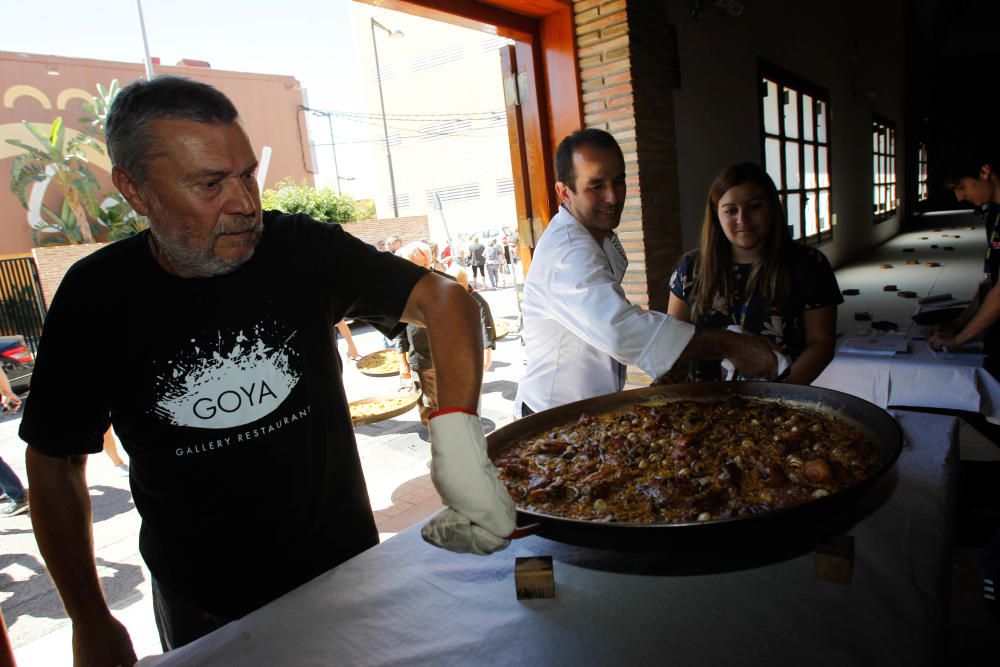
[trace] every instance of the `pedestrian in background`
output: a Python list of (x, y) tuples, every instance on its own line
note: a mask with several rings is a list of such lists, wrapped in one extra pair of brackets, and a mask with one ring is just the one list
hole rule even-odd
[[(501, 253), (496, 241), (496, 239), (491, 239), (485, 253), (485, 265), (487, 274), (492, 288), (496, 289), (498, 285), (498, 272), (501, 265)], [(506, 280), (503, 285), (506, 286)]]
[(472, 283), (474, 287), (478, 287), (477, 274), (481, 279), (481, 288), (486, 289), (485, 263), (485, 247), (480, 241), (479, 236), (474, 236), (471, 244), (469, 248), (469, 253), (471, 257), (472, 277)]
[[(0, 507), (0, 516), (14, 516), (28, 511), (29, 505), (26, 491), (16, 473), (0, 457), (0, 490), (7, 499)], [(0, 405), (4, 411), (17, 412), (23, 403), (13, 390), (5, 373), (0, 368)]]

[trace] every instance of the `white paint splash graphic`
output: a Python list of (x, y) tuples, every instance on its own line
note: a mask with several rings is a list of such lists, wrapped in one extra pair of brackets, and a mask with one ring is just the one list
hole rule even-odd
[(226, 336), (220, 331), (213, 350), (205, 349), (193, 338), (191, 350), (183, 353), (171, 363), (169, 371), (157, 377), (157, 403), (154, 414), (174, 425), (207, 429), (220, 429), (246, 425), (268, 415), (282, 404), (300, 378), (300, 373), (289, 362), (298, 354), (289, 343), (296, 333), (289, 334), (277, 345), (266, 343), (265, 339), (275, 339), (275, 333), (267, 331), (259, 324), (254, 327), (251, 340), (241, 330), (238, 334)]

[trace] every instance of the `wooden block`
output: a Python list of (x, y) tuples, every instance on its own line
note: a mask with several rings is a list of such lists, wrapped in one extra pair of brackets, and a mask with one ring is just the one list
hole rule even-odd
[(546, 599), (555, 597), (553, 562), (551, 556), (538, 556), (534, 557), (517, 557), (515, 565), (515, 582), (517, 600)]
[(940, 247), (936, 244), (932, 244), (931, 247), (932, 249), (936, 249)]
[(906, 260), (906, 265), (914, 265), (919, 264), (919, 260), (915, 259), (910, 259)]
[(919, 237), (919, 240), (928, 240), (928, 237), (926, 236), (923, 236)]
[(883, 287), (883, 291), (897, 291), (897, 286), (895, 285), (884, 285)]
[(884, 263), (879, 265), (880, 270), (881, 269), (889, 269), (893, 268), (893, 265), (888, 263)]
[(860, 294), (860, 290), (855, 288), (850, 288), (842, 290), (842, 295), (847, 296), (852, 296)]
[(948, 251), (954, 251), (955, 249), (954, 247), (950, 246), (947, 246), (943, 247), (943, 250)]
[(848, 535), (841, 535), (832, 538), (820, 544), (816, 551), (816, 578), (823, 580), (846, 585), (851, 584), (852, 580), (855, 551), (854, 538)]
[(871, 312), (854, 312), (854, 319), (857, 321), (870, 321), (874, 318)]
[(925, 263), (926, 268), (927, 267), (932, 267), (930, 268), (939, 267), (942, 265), (938, 262), (929, 262)]
[(903, 247), (902, 252), (907, 253), (911, 253), (915, 252), (915, 249), (913, 248), (904, 248)]
[(904, 290), (897, 292), (897, 296), (905, 298), (916, 298), (917, 296), (916, 292)]

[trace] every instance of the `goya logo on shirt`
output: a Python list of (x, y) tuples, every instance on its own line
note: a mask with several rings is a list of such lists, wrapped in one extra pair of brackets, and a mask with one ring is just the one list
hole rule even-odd
[(248, 336), (243, 330), (236, 332), (219, 332), (211, 342), (191, 338), (190, 346), (165, 363), (165, 368), (156, 377), (154, 414), (173, 425), (209, 429), (224, 429), (249, 424), (270, 414), (287, 398), (299, 380), (301, 373), (292, 362), (299, 356), (290, 342), (296, 333), (282, 333), (280, 325), (257, 324)]

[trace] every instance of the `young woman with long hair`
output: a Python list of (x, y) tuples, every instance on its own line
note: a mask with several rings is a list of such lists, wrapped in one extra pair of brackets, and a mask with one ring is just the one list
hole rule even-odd
[[(833, 358), (837, 305), (843, 301), (835, 276), (822, 252), (793, 241), (787, 230), (782, 205), (773, 181), (761, 167), (750, 162), (728, 166), (716, 177), (709, 190), (699, 248), (685, 255), (678, 263), (671, 278), (668, 314), (703, 327), (739, 327), (744, 331), (768, 337), (793, 361), (786, 382), (809, 385)], [(719, 362), (701, 362), (692, 371), (693, 379), (721, 379)]]

